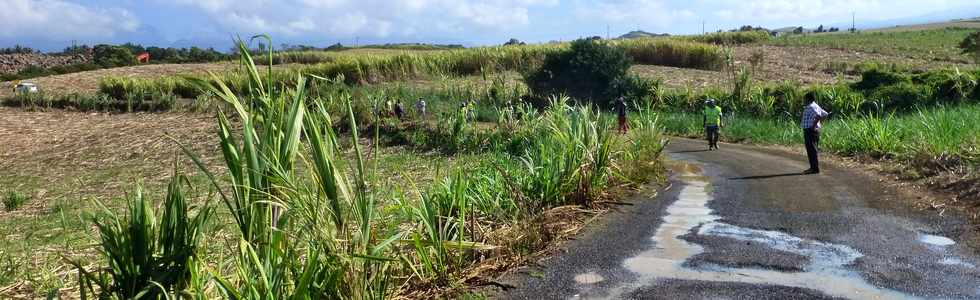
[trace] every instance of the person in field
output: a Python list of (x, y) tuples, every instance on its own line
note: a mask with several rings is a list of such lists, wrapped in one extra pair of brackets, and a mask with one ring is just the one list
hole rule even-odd
[(419, 118), (424, 118), (426, 115), (426, 111), (427, 105), (425, 101), (421, 96), (416, 103), (415, 107), (416, 113), (417, 114)]
[(816, 94), (813, 92), (808, 92), (805, 96), (804, 100), (806, 104), (804, 108), (801, 125), (804, 135), (804, 142), (810, 167), (809, 169), (803, 172), (803, 174), (820, 174), (818, 152), (818, 146), (820, 138), (821, 121), (827, 118), (831, 114), (819, 106), (816, 100)]
[(402, 105), (402, 101), (398, 99), (395, 103), (394, 109), (394, 113), (397, 119), (402, 120), (404, 115), (404, 109)]
[(705, 101), (705, 107), (703, 113), (703, 127), (705, 130), (706, 136), (709, 146), (709, 150), (717, 150), (718, 146), (719, 132), (721, 127), (723, 127), (722, 117), (723, 115), (722, 108), (718, 106), (715, 100), (710, 98)]
[(628, 132), (629, 128), (627, 117), (627, 112), (628, 108), (625, 99), (621, 96), (616, 100), (615, 105), (615, 110), (617, 114), (618, 118), (618, 130), (619, 134), (625, 134)]

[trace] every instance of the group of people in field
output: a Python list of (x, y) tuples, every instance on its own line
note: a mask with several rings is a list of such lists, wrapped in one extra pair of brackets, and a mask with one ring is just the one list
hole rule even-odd
[[(376, 110), (379, 116), (384, 117), (394, 117), (401, 120), (407, 117), (407, 113), (401, 100), (392, 101), (391, 99), (387, 99), (384, 103), (384, 107)], [(414, 108), (415, 116), (418, 118), (424, 118), (427, 114), (427, 103), (421, 96), (415, 103)]]
[[(819, 159), (819, 150), (818, 146), (820, 139), (821, 121), (826, 119), (831, 114), (818, 105), (815, 92), (808, 92), (804, 98), (804, 104), (800, 126), (803, 133), (803, 139), (810, 167), (802, 174), (820, 174)], [(721, 130), (724, 126), (723, 110), (714, 99), (709, 98), (704, 101), (702, 124), (708, 145), (708, 151), (719, 150), (718, 142)], [(618, 132), (624, 134), (628, 131), (627, 110), (627, 104), (622, 96), (614, 102), (614, 109), (618, 117), (619, 123)]]

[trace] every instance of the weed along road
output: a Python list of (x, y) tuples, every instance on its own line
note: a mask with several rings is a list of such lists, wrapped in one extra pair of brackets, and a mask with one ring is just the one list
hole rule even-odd
[(629, 205), (603, 218), (565, 246), (559, 255), (501, 280), (517, 287), (500, 294), (500, 298), (510, 299), (980, 299), (980, 255), (960, 241), (975, 239), (968, 223), (956, 215), (914, 211), (905, 196), (860, 173), (825, 163), (822, 175), (796, 175), (808, 167), (804, 156), (748, 146), (722, 144), (721, 151), (707, 151), (705, 142), (674, 138), (667, 150), (673, 172), (668, 187), (655, 197), (636, 196)]

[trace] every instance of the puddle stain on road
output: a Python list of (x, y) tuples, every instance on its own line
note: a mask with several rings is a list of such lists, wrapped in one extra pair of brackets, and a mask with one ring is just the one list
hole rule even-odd
[[(667, 208), (662, 224), (653, 237), (655, 248), (641, 253), (624, 261), (624, 267), (640, 276), (636, 282), (624, 284), (610, 289), (608, 294), (598, 298), (620, 298), (633, 286), (653, 283), (659, 279), (671, 279), (784, 286), (812, 289), (837, 297), (863, 299), (919, 299), (913, 296), (896, 291), (878, 288), (866, 282), (857, 272), (844, 268), (863, 255), (848, 246), (803, 239), (781, 232), (749, 229), (718, 222), (719, 218), (707, 205), (711, 198), (709, 181), (696, 166), (679, 162), (672, 168), (684, 184), (676, 201)], [(759, 243), (776, 250), (790, 252), (806, 256), (810, 262), (802, 272), (788, 273), (770, 270), (719, 266), (695, 269), (684, 267), (684, 263), (689, 259), (705, 251), (700, 245), (690, 243), (679, 238), (698, 228), (698, 234), (718, 236)]]
[(925, 234), (921, 234), (919, 238), (920, 242), (936, 246), (941, 246), (941, 247), (953, 245), (955, 244), (955, 241), (946, 237), (935, 235)]

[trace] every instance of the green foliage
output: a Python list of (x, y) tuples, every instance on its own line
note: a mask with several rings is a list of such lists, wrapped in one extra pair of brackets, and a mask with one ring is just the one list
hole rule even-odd
[(888, 70), (881, 68), (875, 68), (864, 71), (861, 75), (861, 81), (854, 83), (853, 88), (864, 91), (873, 90), (881, 87), (903, 83), (911, 83), (911, 76), (907, 74)]
[(93, 50), (93, 62), (103, 67), (108, 68), (132, 65), (136, 63), (136, 59), (133, 53), (126, 47), (102, 44), (94, 46)]
[(732, 45), (756, 43), (769, 41), (771, 38), (770, 32), (763, 30), (753, 30), (749, 31), (725, 32), (712, 33), (701, 35), (695, 35), (688, 38), (697, 42), (721, 45)]
[(969, 35), (977, 30), (966, 28), (945, 28), (915, 31), (892, 31), (828, 34), (794, 35), (782, 36), (771, 41), (773, 45), (788, 46), (817, 47), (840, 49), (844, 49), (869, 53), (878, 53), (896, 56), (932, 60), (956, 62), (968, 62), (967, 58), (957, 46)]
[(960, 43), (958, 48), (962, 50), (962, 54), (966, 55), (972, 58), (976, 63), (980, 64), (980, 31), (976, 31), (967, 35)]
[[(972, 121), (980, 116), (980, 108), (975, 104), (953, 107), (941, 106), (906, 115), (872, 113), (832, 119), (824, 124), (822, 148), (844, 155), (868, 155), (876, 157), (889, 157), (916, 162), (953, 157), (962, 162), (979, 162), (980, 156), (975, 144), (980, 138), (980, 123)], [(769, 118), (741, 117), (727, 121), (722, 137), (731, 141), (793, 145), (801, 142), (800, 131), (796, 119), (784, 120)], [(701, 137), (700, 115), (688, 113), (668, 113), (661, 116), (661, 123), (667, 132), (692, 137)]]
[(25, 203), (29, 200), (28, 196), (22, 193), (15, 191), (9, 191), (4, 195), (3, 202), (4, 210), (8, 212), (13, 211), (21, 207)]
[(707, 70), (720, 70), (724, 65), (724, 58), (719, 47), (702, 43), (656, 38), (646, 38), (615, 41), (610, 43), (625, 50), (633, 63), (640, 64), (658, 65), (682, 68), (691, 68)]
[(175, 173), (170, 182), (166, 198), (163, 203), (162, 213), (155, 213), (150, 202), (143, 194), (142, 188), (138, 187), (128, 201), (128, 217), (123, 219), (101, 203), (104, 212), (102, 216), (93, 220), (101, 236), (101, 251), (110, 266), (104, 270), (88, 271), (78, 263), (74, 263), (79, 270), (82, 295), (98, 294), (99, 298), (132, 299), (142, 298), (153, 299), (186, 293), (199, 293), (203, 291), (185, 291), (204, 280), (199, 272), (199, 249), (204, 227), (211, 214), (207, 204), (192, 216), (183, 185), (189, 184), (186, 177)]
[(600, 41), (581, 39), (571, 43), (570, 49), (547, 55), (543, 64), (540, 68), (525, 75), (525, 81), (534, 94), (544, 96), (551, 95), (566, 94), (572, 97), (604, 106), (610, 105), (615, 98), (623, 95), (629, 81), (630, 60), (625, 51)]

